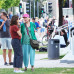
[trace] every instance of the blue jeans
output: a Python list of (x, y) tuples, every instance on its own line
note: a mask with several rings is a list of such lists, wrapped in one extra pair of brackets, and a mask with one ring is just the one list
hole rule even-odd
[(22, 68), (23, 56), (21, 43), (21, 40), (17, 39), (12, 39), (12, 45), (14, 52), (14, 68)]

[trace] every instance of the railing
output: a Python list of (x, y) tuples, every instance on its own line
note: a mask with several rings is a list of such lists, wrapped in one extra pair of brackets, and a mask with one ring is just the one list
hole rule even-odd
[[(60, 35), (60, 31), (64, 29), (67, 29), (69, 27), (68, 24), (66, 24), (64, 25), (56, 28), (55, 27), (53, 32), (51, 38), (53, 38), (55, 34), (55, 31), (59, 32), (59, 36)], [(74, 25), (74, 24), (72, 24), (72, 28)], [(69, 30), (70, 32), (70, 29)]]
[(65, 24), (65, 25), (58, 27), (57, 30), (58, 32), (64, 29), (68, 28), (68, 24)]

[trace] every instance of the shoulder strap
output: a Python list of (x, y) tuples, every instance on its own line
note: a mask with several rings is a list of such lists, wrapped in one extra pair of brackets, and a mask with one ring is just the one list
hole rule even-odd
[(25, 23), (24, 23), (27, 33), (29, 36), (30, 37), (28, 28)]

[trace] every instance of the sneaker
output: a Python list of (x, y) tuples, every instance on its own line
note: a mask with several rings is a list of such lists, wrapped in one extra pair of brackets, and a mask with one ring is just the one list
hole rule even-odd
[(24, 73), (24, 71), (20, 70), (19, 69), (19, 73)]
[(4, 65), (8, 65), (7, 61), (6, 63), (5, 61)]
[(10, 62), (9, 65), (13, 65), (13, 62)]
[(24, 71), (20, 70), (14, 70), (15, 73), (24, 73)]

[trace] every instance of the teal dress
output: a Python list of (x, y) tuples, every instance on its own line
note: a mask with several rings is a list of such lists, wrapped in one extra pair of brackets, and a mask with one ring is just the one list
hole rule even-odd
[[(30, 27), (28, 27), (29, 33), (29, 34), (28, 36), (27, 32), (25, 25), (27, 25), (23, 23), (22, 25), (21, 23), (21, 27), (22, 39), (21, 40), (23, 53), (23, 60), (25, 67), (28, 67), (29, 59), (29, 54), (30, 56), (30, 62), (31, 66), (34, 66), (35, 54), (35, 49), (32, 48), (30, 44), (30, 39), (31, 37), (31, 39), (36, 40), (36, 38), (34, 30), (34, 23), (30, 22)], [(30, 35), (30, 37), (29, 36)]]

